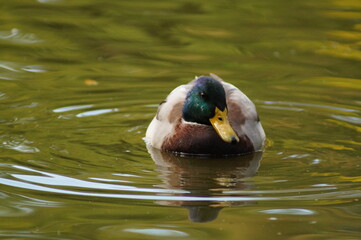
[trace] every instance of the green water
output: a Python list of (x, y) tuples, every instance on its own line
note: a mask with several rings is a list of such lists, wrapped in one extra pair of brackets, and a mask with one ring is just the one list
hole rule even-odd
[[(280, 0), (242, 1), (130, 1), (2, 0), (0, 8), (0, 239), (283, 239), (361, 239), (361, 9), (361, 2), (357, 0), (291, 1)], [(242, 89), (255, 103), (268, 139), (268, 145), (264, 153), (236, 159), (187, 159), (147, 150), (143, 138), (157, 106), (174, 87), (211, 72)]]

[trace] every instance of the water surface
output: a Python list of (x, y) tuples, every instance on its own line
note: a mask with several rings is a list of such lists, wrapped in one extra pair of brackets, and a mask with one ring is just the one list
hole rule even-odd
[[(0, 205), (0, 239), (337, 239), (361, 239), (360, 175), (361, 153), (361, 5), (359, 1), (231, 1), (127, 1), (70, 1), (60, 0), (16, 1), (4, 0), (0, 9)], [(233, 159), (194, 159), (178, 157), (147, 148), (143, 140), (147, 126), (156, 112), (157, 106), (174, 87), (211, 72), (237, 86), (255, 102), (268, 139), (268, 146), (264, 152)]]

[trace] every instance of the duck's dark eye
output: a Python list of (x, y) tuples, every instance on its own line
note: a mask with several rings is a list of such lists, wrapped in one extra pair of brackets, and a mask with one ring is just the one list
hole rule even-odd
[(219, 122), (220, 121), (223, 121), (223, 118), (222, 117), (218, 117)]
[(204, 92), (200, 92), (200, 94), (201, 98), (206, 99), (206, 94)]

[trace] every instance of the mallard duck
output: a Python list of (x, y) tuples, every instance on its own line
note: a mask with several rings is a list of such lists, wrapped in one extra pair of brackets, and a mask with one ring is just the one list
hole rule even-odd
[(146, 132), (146, 142), (155, 148), (162, 150), (181, 154), (202, 155), (237, 155), (249, 153), (262, 150), (265, 140), (265, 134), (259, 119), (255, 106), (249, 98), (237, 88), (231, 84), (227, 83), (213, 73), (208, 76), (197, 77), (189, 83), (175, 88), (159, 106), (157, 113), (150, 124)]

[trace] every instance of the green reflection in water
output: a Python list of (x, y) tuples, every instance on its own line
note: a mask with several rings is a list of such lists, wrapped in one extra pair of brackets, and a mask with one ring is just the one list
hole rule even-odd
[[(0, 10), (0, 159), (0, 238), (29, 239), (178, 239), (182, 238), (205, 239), (360, 239), (360, 126), (361, 122), (360, 75), (360, 2), (355, 0), (335, 1), (224, 1), (106, 1), (98, 2), (90, 0), (70, 1), (59, 0), (15, 1), (3, 0)], [(247, 175), (244, 171), (247, 166), (217, 163), (200, 164), (180, 159), (181, 166), (154, 162), (142, 139), (159, 102), (175, 87), (203, 74), (214, 73), (240, 88), (255, 102), (268, 138), (268, 146), (256, 168)]]

